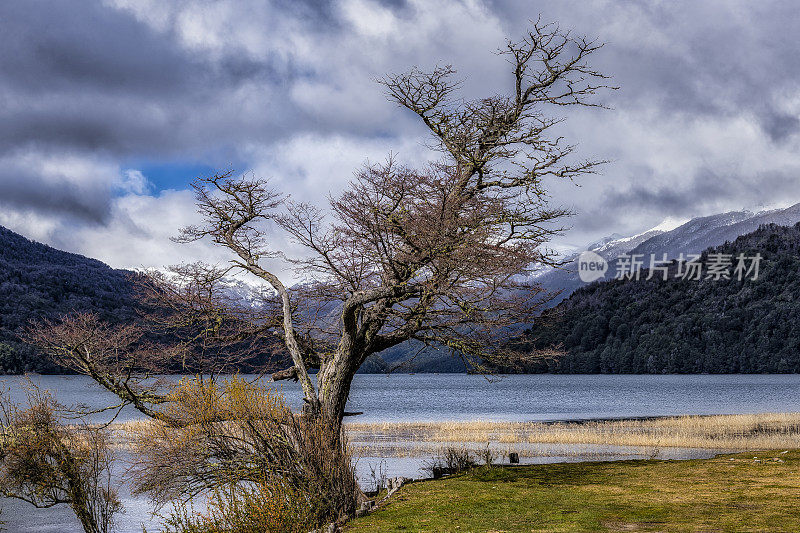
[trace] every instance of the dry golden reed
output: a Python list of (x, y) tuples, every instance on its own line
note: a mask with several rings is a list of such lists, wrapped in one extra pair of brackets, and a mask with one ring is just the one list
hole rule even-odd
[[(371, 423), (347, 422), (345, 427), (353, 454), (358, 457), (416, 457), (429, 456), (445, 445), (463, 445), (476, 452), (491, 443), (493, 448), (501, 452), (516, 451), (525, 456), (551, 455), (568, 456), (585, 456), (590, 453), (601, 453), (596, 449), (592, 452), (577, 447), (573, 450), (564, 447), (570, 445), (621, 446), (638, 448), (646, 451), (664, 448), (691, 448), (726, 451), (734, 451), (800, 448), (800, 413), (766, 413), (741, 415), (681, 416), (638, 420), (634, 419), (551, 423), (475, 421), (463, 422), (393, 422)], [(152, 424), (148, 419), (117, 424), (116, 429), (124, 431), (142, 431), (142, 425)], [(558, 446), (554, 451), (536, 445), (549, 445)]]
[(422, 443), (483, 443), (492, 442), (508, 444), (536, 443), (557, 444), (587, 444), (650, 447), (668, 447), (743, 450), (793, 448), (800, 446), (800, 413), (768, 413), (762, 414), (699, 416), (684, 416), (637, 420), (615, 420), (549, 423), (533, 422), (498, 422), (482, 421), (460, 422), (347, 423), (346, 427), (352, 441), (361, 442), (390, 441)]

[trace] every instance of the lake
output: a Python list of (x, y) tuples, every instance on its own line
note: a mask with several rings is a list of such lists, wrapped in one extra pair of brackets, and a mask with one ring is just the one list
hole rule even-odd
[[(355, 376), (347, 411), (364, 411), (356, 420), (365, 422), (392, 421), (488, 420), (505, 421), (549, 421), (660, 416), (687, 414), (734, 414), (768, 412), (800, 411), (800, 375), (514, 375), (485, 377), (461, 374), (364, 374)], [(32, 380), (41, 387), (53, 391), (57, 400), (66, 405), (82, 404), (92, 408), (111, 405), (115, 398), (85, 376), (31, 376)], [(0, 389), (8, 390), (14, 398), (23, 399), (24, 376), (0, 376)], [(292, 382), (277, 383), (292, 407), (299, 408), (302, 403), (300, 386)], [(128, 409), (117, 420), (126, 421), (141, 416), (134, 409)]]
[[(733, 414), (775, 412), (800, 412), (800, 375), (525, 375), (495, 376), (488, 380), (481, 376), (454, 374), (356, 375), (347, 410), (365, 412), (356, 420), (367, 422), (494, 420), (499, 421), (556, 421), (663, 416), (689, 414)], [(10, 531), (64, 532), (80, 530), (67, 510), (36, 510), (19, 502), (5, 502), (2, 517)], [(114, 398), (88, 378), (77, 376), (31, 376), (32, 380), (41, 387), (52, 391), (62, 404), (95, 407), (112, 404)], [(141, 525), (147, 522), (149, 531), (157, 531), (150, 520), (148, 503), (122, 492), (128, 512), (120, 518), (121, 532), (141, 532)], [(2, 376), (0, 386), (15, 398), (23, 399), (26, 378), (19, 376)], [(418, 461), (388, 460), (389, 475), (414, 475)], [(299, 385), (290, 382), (278, 385), (291, 405), (298, 408), (302, 403)], [(131, 420), (139, 416), (135, 410), (127, 409), (117, 421)], [(568, 459), (542, 457), (541, 462)], [(365, 469), (367, 460), (358, 465)]]

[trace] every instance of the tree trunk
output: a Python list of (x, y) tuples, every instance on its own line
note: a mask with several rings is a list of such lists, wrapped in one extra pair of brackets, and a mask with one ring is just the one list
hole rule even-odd
[[(331, 361), (321, 366), (317, 374), (318, 408), (312, 416), (317, 416), (320, 421), (330, 425), (332, 438), (337, 439), (336, 446), (342, 446), (343, 431), (342, 424), (345, 413), (345, 409), (353, 377), (358, 367), (352, 363), (353, 360), (347, 357), (340, 357), (338, 353)], [(359, 506), (369, 499), (356, 481), (356, 497)]]
[(320, 415), (325, 417), (337, 427), (341, 428), (342, 423), (353, 377), (357, 368), (352, 363), (351, 357), (337, 355), (330, 362), (322, 366), (317, 376), (317, 384), (320, 409)]

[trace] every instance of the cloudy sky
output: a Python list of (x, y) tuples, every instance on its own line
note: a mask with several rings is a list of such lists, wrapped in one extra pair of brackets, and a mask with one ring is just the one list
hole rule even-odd
[(611, 160), (601, 175), (551, 186), (552, 201), (578, 212), (558, 246), (577, 246), (613, 232), (632, 233), (672, 220), (744, 208), (754, 210), (800, 203), (800, 53), (797, 42), (800, 6), (794, 1), (497, 1), (255, 0), (86, 0), (74, 1), (2, 0), (0, 12), (0, 225), (51, 245), (104, 260), (115, 267), (157, 266), (195, 259), (222, 260), (225, 254), (206, 245), (180, 246), (168, 241), (178, 228), (197, 219), (187, 185), (192, 177), (227, 168), (256, 172), (299, 199), (320, 203), (343, 187), (360, 164), (384, 159), (391, 151), (409, 165), (428, 159), (424, 130), (412, 116), (387, 101), (374, 80), (385, 73), (449, 63), (458, 68), (467, 98), (502, 92), (508, 80), (508, 65), (493, 53), (509, 38), (520, 38), (530, 19), (539, 17), (607, 43), (594, 61), (621, 89), (603, 98), (612, 109), (555, 110), (568, 118), (562, 133), (579, 144), (581, 155)]

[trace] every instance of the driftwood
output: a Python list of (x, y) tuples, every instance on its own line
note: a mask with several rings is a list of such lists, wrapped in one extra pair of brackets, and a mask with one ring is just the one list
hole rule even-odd
[(293, 366), (290, 368), (273, 373), (271, 377), (273, 381), (277, 381), (291, 379), (295, 382), (299, 380), (296, 368)]

